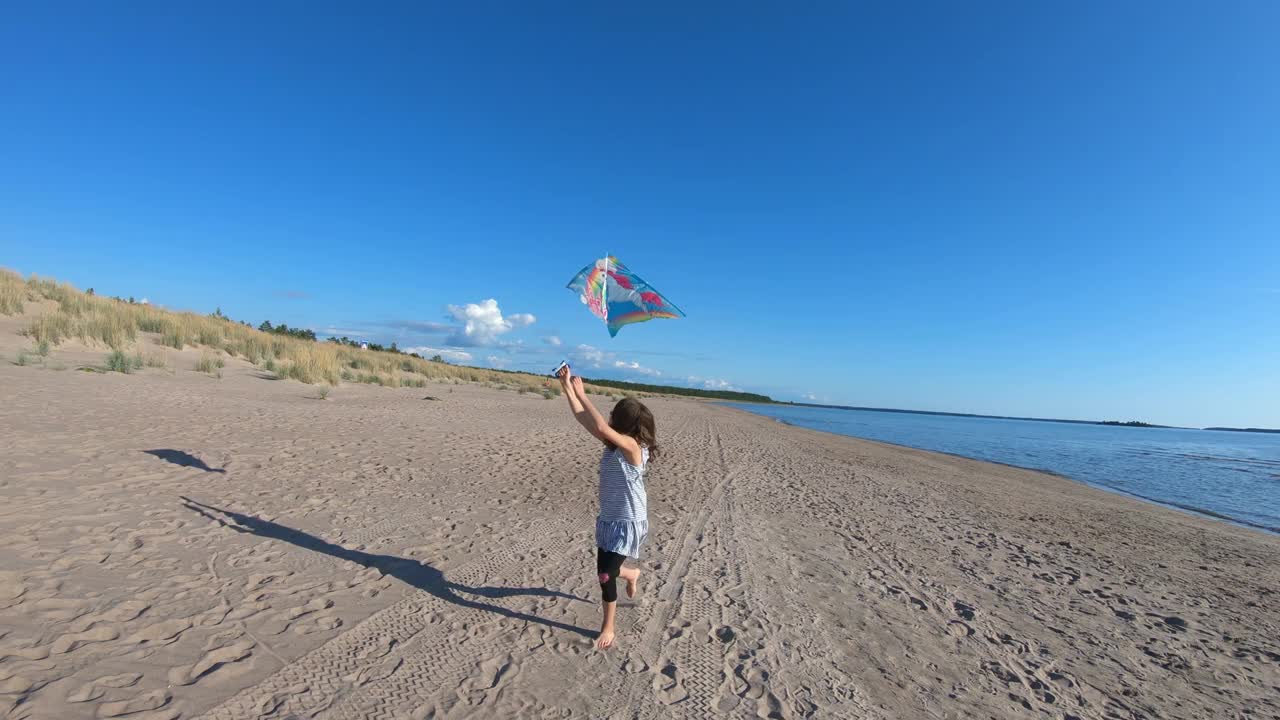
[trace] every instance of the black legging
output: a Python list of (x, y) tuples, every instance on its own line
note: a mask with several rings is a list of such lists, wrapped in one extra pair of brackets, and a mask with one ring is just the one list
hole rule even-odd
[(609, 603), (617, 601), (617, 589), (616, 582), (626, 556), (621, 554), (598, 548), (597, 559), (597, 569), (604, 602)]

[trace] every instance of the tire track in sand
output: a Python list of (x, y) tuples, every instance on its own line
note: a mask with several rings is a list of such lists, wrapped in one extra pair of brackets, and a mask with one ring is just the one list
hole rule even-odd
[[(671, 563), (657, 602), (650, 606), (648, 614), (635, 618), (634, 625), (642, 630), (634, 658), (627, 658), (631, 671), (624, 665), (601, 695), (601, 704), (592, 711), (591, 717), (663, 716), (716, 717), (716, 694), (723, 681), (723, 641), (713, 633), (723, 628), (718, 604), (712, 600), (717, 578), (726, 575), (723, 549), (718, 540), (726, 507), (726, 496), (733, 479), (721, 433), (708, 417), (709, 452), (701, 470), (716, 480), (695, 514), (686, 514), (681, 544)], [(673, 640), (674, 662), (663, 653), (664, 645)], [(634, 672), (637, 658), (650, 673)]]
[[(284, 667), (257, 685), (243, 691), (201, 716), (210, 720), (240, 720), (268, 715), (287, 717), (290, 713), (311, 716), (331, 706), (350, 689), (362, 670), (380, 663), (390, 647), (403, 645), (432, 625), (433, 612), (449, 607), (450, 603), (425, 591), (416, 591), (395, 604), (376, 613), (346, 632)], [(482, 558), (453, 573), (452, 582), (467, 585), (475, 584), (519, 562), (515, 557), (538, 547), (548, 546), (548, 538), (557, 538), (556, 547), (567, 546), (573, 530), (583, 522), (576, 514), (539, 523), (536, 532), (527, 534), (512, 547), (510, 552)]]
[[(260, 684), (243, 691), (202, 716), (211, 720), (239, 720), (243, 718), (329, 715), (333, 717), (396, 717), (406, 706), (416, 707), (479, 665), (484, 666), (485, 653), (495, 654), (499, 647), (492, 639), (477, 643), (451, 642), (445, 636), (458, 622), (484, 621), (491, 611), (473, 607), (458, 607), (420, 590), (372, 616), (270, 676)], [(590, 528), (595, 509), (589, 503), (574, 513), (541, 523), (537, 532), (529, 533), (502, 555), (479, 560), (451, 573), (451, 582), (473, 586), (518, 564), (518, 556), (535, 549), (552, 558), (574, 560), (576, 556), (569, 551), (584, 528)], [(403, 520), (385, 521), (352, 536), (353, 541), (374, 539), (384, 527), (396, 526)], [(448, 624), (431, 622), (436, 611), (451, 608), (455, 611)], [(688, 418), (673, 435), (673, 442), (680, 440), (692, 420)]]

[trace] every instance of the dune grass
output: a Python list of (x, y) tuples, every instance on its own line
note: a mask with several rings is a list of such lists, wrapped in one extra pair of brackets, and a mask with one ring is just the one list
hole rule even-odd
[[(217, 352), (240, 358), (276, 376), (311, 384), (336, 385), (344, 381), (379, 385), (392, 388), (421, 388), (430, 382), (485, 384), (510, 390), (559, 395), (559, 383), (551, 378), (521, 373), (502, 372), (427, 360), (402, 354), (361, 349), (339, 344), (267, 333), (222, 317), (175, 311), (84, 293), (69, 285), (33, 275), (25, 280), (18, 274), (0, 268), (0, 314), (18, 314), (38, 306), (40, 310), (23, 331), (40, 348), (52, 348), (72, 338), (124, 354), (131, 348), (130, 369), (138, 369), (133, 364), (140, 334), (147, 334), (162, 346), (179, 350), (194, 346), (206, 351), (196, 366), (202, 372), (216, 373), (226, 362)], [(141, 355), (145, 366), (168, 367), (163, 355)], [(592, 393), (605, 394), (605, 388), (588, 386)], [(209, 369), (202, 369), (207, 356)]]
[(196, 371), (212, 375), (225, 366), (225, 360), (221, 357), (205, 351), (195, 365)]
[(143, 362), (146, 367), (157, 368), (169, 368), (168, 360), (162, 351), (151, 351), (143, 354)]
[(142, 355), (138, 353), (131, 355), (124, 352), (116, 348), (107, 356), (106, 366), (107, 370), (125, 374), (129, 374), (142, 368), (144, 363)]
[(27, 298), (27, 284), (18, 274), (8, 270), (0, 269), (0, 314), (12, 315), (22, 313), (24, 309), (24, 304)]

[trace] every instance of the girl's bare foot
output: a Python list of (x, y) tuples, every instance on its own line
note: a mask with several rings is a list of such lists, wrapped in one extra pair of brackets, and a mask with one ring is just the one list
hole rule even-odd
[(595, 642), (596, 649), (606, 649), (612, 645), (615, 638), (615, 634), (613, 628), (602, 629)]
[(638, 580), (640, 573), (639, 568), (630, 567), (622, 569), (619, 574), (621, 578), (625, 580), (626, 584), (625, 592), (628, 598), (634, 599), (638, 588)]

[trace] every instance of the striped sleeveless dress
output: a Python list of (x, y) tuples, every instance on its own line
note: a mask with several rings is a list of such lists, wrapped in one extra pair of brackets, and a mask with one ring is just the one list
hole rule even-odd
[(599, 473), (599, 513), (596, 524), (596, 540), (599, 548), (634, 558), (639, 558), (640, 549), (648, 534), (647, 499), (644, 482), (644, 474), (649, 456), (648, 447), (642, 447), (642, 464), (638, 467), (627, 462), (625, 454), (617, 448), (606, 449), (601, 459)]

